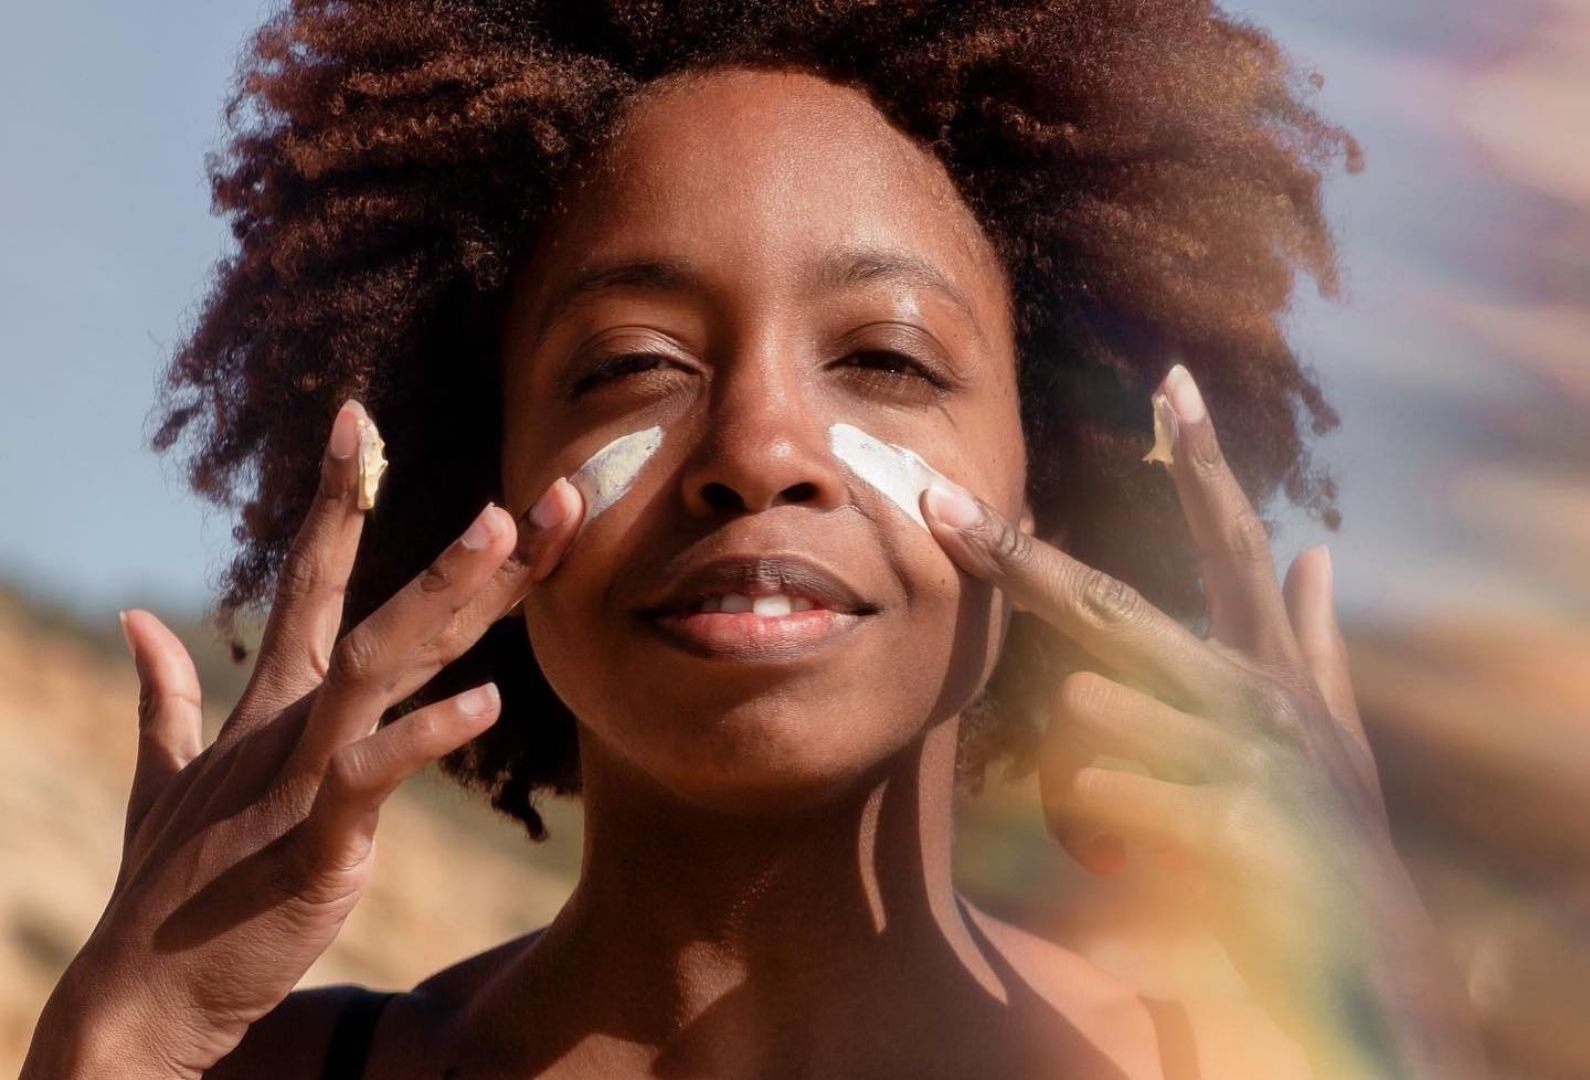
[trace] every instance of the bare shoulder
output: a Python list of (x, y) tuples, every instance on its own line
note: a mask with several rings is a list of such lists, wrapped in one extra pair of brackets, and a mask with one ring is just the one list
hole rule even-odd
[[(1076, 952), (968, 907), (975, 924), (1017, 974), (1058, 1010), (1063, 1011), (1080, 1032), (1108, 1053), (1128, 1076), (1174, 1079), (1178, 1073), (1166, 1070), (1166, 1057), (1175, 1052), (1176, 1033), (1163, 1031), (1146, 1001), (1131, 984), (1105, 971)], [(1263, 1076), (1270, 1080), (1311, 1080), (1313, 1072), (1297, 1043), (1280, 1030), (1268, 1013), (1253, 1004), (1226, 998), (1205, 998), (1176, 1002), (1186, 1019), (1182, 1036), (1197, 1065), (1182, 1070), (1189, 1077)]]
[(1005, 922), (968, 905), (964, 909), (987, 942), (1014, 974), (1076, 1029), (1077, 1033), (1109, 1057), (1124, 1076), (1152, 1080), (1160, 1078), (1153, 1020), (1132, 986), (1062, 945)]
[[(351, 984), (338, 984), (295, 991), (253, 1025), (235, 1050), (205, 1073), (206, 1080), (281, 1080), (288, 1078), (319, 1079), (337, 1020), (348, 1003), (366, 988)], [(397, 993), (384, 1008), (371, 1038), (371, 1057), (402, 1056), (417, 1044), (424, 1043), (485, 983), (539, 934), (539, 930), (484, 951), (432, 974), (408, 991)]]

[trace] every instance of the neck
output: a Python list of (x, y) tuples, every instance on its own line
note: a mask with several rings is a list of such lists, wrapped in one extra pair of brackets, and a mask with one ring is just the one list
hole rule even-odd
[[(951, 879), (951, 811), (957, 723), (939, 723), (865, 782), (817, 807), (781, 817), (728, 815), (684, 805), (589, 741), (581, 748), (587, 808), (586, 843), (580, 883), (568, 904), (523, 960), (524, 974), (538, 970), (547, 979), (522, 1002), (543, 1025), (548, 995), (583, 1010), (602, 1012), (626, 1046), (704, 1075), (767, 1074), (770, 1060), (790, 1068), (789, 1047), (854, 1046), (846, 1031), (867, 1039), (889, 1022), (889, 1010), (921, 1009), (924, 987), (977, 985), (997, 998), (1000, 990), (964, 919)], [(817, 1037), (826, 1027), (839, 1042)]]

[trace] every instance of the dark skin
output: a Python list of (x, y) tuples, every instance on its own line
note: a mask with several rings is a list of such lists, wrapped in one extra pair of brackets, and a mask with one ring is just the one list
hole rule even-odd
[[(337, 418), (315, 511), (295, 547), (250, 690), (215, 746), (201, 749), (192, 664), (152, 616), (134, 612), (127, 627), (147, 694), (122, 877), (102, 922), (47, 1009), (26, 1075), (313, 1076), (340, 998), (335, 990), (287, 992), (331, 940), (365, 884), (378, 805), (403, 777), (490, 724), (497, 703), (448, 699), (371, 734), (375, 719), (504, 616), (520, 609), (540, 664), (579, 719), (588, 843), (579, 887), (551, 927), (436, 974), (390, 1006), (376, 1034), (370, 1076), (728, 1076), (1161, 1077), (1149, 1014), (1130, 989), (1073, 954), (995, 921), (956, 896), (950, 876), (951, 798), (958, 716), (991, 672), (1012, 600), (1054, 624), (1114, 673), (1077, 675), (1058, 688), (1042, 776), (1046, 812), (1067, 850), (1106, 873), (1121, 843), (1162, 859), (1225, 930), (1233, 958), (1274, 1014), (1223, 1004), (1192, 1008), (1203, 1075), (1477, 1076), (1467, 1025), (1389, 839), (1330, 604), (1328, 563), (1313, 551), (1278, 584), (1252, 509), (1221, 460), (1211, 421), (1180, 374), (1165, 383), (1180, 419), (1172, 474), (1203, 550), (1213, 626), (1204, 640), (1031, 534), (1005, 279), (936, 159), (892, 129), (862, 96), (809, 75), (728, 71), (666, 84), (636, 109), (598, 180), (571, 196), (518, 276), (503, 345), (506, 511), (487, 507), (474, 534), (339, 643), (333, 634), (363, 517), (354, 504), (350, 406)], [(671, 583), (711, 560), (765, 561), (792, 552), (819, 563), (851, 596), (833, 634), (800, 646), (704, 655), (679, 646), (650, 614)], [(924, 494), (925, 531), (829, 453), (827, 430), (842, 421), (917, 450), (955, 483)], [(626, 496), (591, 522), (565, 477), (612, 438), (656, 423), (666, 438)], [(586, 269), (639, 258), (680, 263), (690, 274), (608, 286), (557, 312), (550, 302)], [(838, 250), (864, 247), (930, 265), (950, 292), (905, 273), (817, 274)], [(1339, 1008), (1341, 986), (1360, 987), (1385, 1029), (1367, 1042)], [(1143, 762), (1149, 776), (1088, 764), (1087, 747)], [(132, 1021), (155, 1007), (173, 1020), (157, 1032)], [(246, 807), (227, 831), (213, 828), (225, 806)], [(288, 886), (262, 902), (260, 880)], [(1333, 962), (1329, 985), (1305, 977)]]

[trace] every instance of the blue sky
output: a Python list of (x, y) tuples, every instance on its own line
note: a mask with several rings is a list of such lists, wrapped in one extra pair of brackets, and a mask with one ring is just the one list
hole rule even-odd
[[(70, 5), (11, 5), (0, 21), (0, 129), (8, 163), (0, 183), (0, 576), (94, 613), (129, 604), (199, 607), (230, 550), (229, 520), (192, 499), (174, 461), (158, 459), (144, 445), (158, 371), (188, 321), (226, 236), (210, 214), (201, 160), (219, 139), (219, 112), (239, 48), (269, 5), (196, 0), (137, 5), (94, 0)], [(1343, 608), (1373, 618), (1395, 618), (1446, 607), (1566, 604), (1561, 590), (1476, 520), (1462, 481), (1473, 471), (1559, 452), (1539, 432), (1577, 420), (1547, 386), (1446, 310), (1450, 303), (1521, 304), (1527, 272), (1511, 240), (1549, 227), (1561, 207), (1503, 174), (1458, 123), (1477, 59), (1519, 46), (1517, 18), (1504, 28), (1477, 2), (1380, 6), (1356, 0), (1326, 6), (1295, 0), (1253, 0), (1239, 6), (1327, 74), (1321, 107), (1360, 136), (1368, 152), (1368, 172), (1332, 182), (1328, 196), (1347, 267), (1348, 302), (1331, 306), (1304, 295), (1294, 318), (1294, 339), (1344, 417), (1343, 429), (1319, 448), (1341, 477), (1346, 525), (1331, 541)], [(1277, 543), (1280, 562), (1328, 534), (1294, 515)]]

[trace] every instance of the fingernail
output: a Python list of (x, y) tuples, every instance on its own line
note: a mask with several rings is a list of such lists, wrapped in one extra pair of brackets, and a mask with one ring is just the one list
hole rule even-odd
[(1323, 567), (1327, 591), (1332, 591), (1333, 583), (1333, 564), (1329, 547), (1325, 543), (1318, 546)]
[(925, 494), (924, 500), (931, 515), (952, 528), (965, 529), (978, 523), (982, 517), (982, 510), (974, 498), (962, 488), (942, 479), (933, 479)]
[(118, 612), (118, 619), (121, 632), (125, 644), (130, 655), (136, 658), (136, 654), (130, 634), (128, 624), (128, 616), (126, 610), (122, 610)]
[(467, 692), (458, 699), (458, 708), (467, 715), (476, 716), (484, 715), (496, 708), (500, 700), (500, 692), (494, 682), (489, 682), (481, 686)]
[(490, 511), (495, 504), (490, 502), (477, 516), (461, 538), (461, 543), (466, 549), (477, 550), (484, 548), (489, 544), (494, 531), (491, 526), (490, 519)]
[(333, 459), (341, 461), (349, 459), (358, 449), (358, 405), (352, 398), (342, 404), (335, 418), (329, 441), (328, 452)]
[(1198, 388), (1190, 373), (1182, 364), (1178, 363), (1172, 367), (1166, 377), (1166, 392), (1170, 399), (1178, 420), (1187, 423), (1196, 423), (1206, 416), (1206, 408)]
[(568, 502), (561, 497), (560, 485), (568, 484), (565, 478), (561, 477), (552, 483), (531, 508), (528, 515), (532, 524), (541, 529), (548, 529), (563, 522), (569, 514)]

